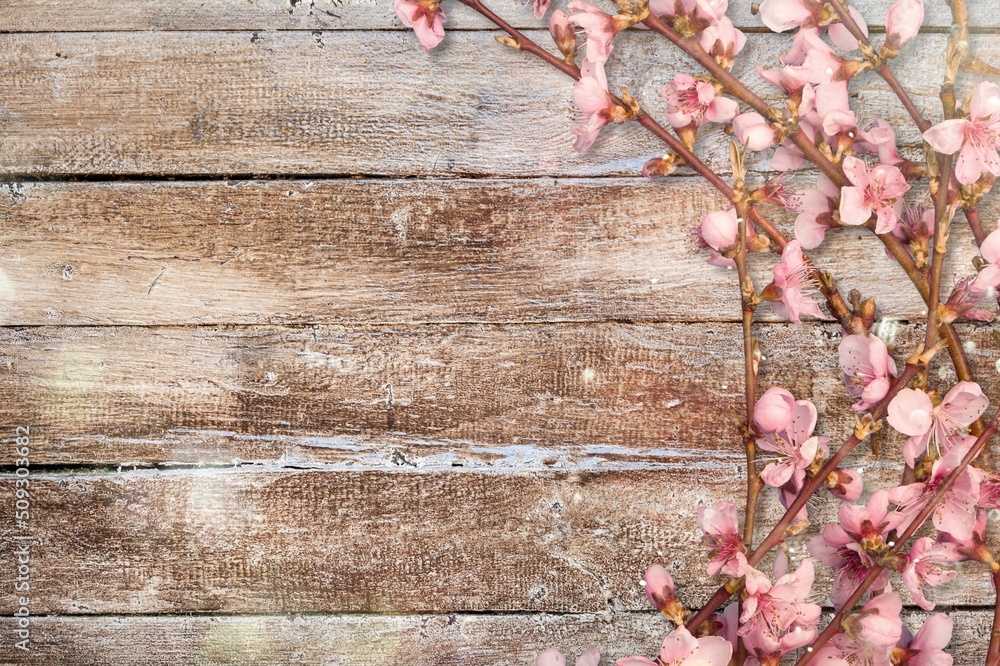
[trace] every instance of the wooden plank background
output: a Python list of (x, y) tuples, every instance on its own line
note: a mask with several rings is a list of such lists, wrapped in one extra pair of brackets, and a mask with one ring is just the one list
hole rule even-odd
[[(653, 560), (669, 567), (693, 604), (710, 594), (694, 513), (697, 502), (740, 497), (742, 458), (732, 425), (742, 398), (734, 276), (707, 266), (692, 246), (691, 227), (722, 199), (684, 171), (661, 182), (635, 178), (645, 159), (663, 150), (635, 127), (612, 127), (586, 155), (571, 153), (571, 81), (495, 45), (488, 27), (463, 7), (449, 7), (448, 40), (428, 56), (398, 23), (388, 0), (177, 0), (173, 1), (0, 0), (0, 425), (32, 428), (32, 651), (10, 649), (14, 603), (13, 451), (0, 449), (4, 492), (0, 498), (0, 664), (527, 664), (546, 645), (574, 654), (595, 643), (610, 657), (655, 652), (666, 626), (646, 605), (638, 579)], [(820, 427), (836, 442), (853, 428), (836, 363), (837, 326), (824, 321), (796, 327), (780, 322), (766, 305), (761, 307), (762, 385), (783, 384), (827, 413)], [(871, 238), (841, 232), (815, 256), (849, 287), (878, 295), (887, 336), (903, 350), (919, 339), (922, 304), (903, 279)], [(618, 42), (608, 73), (659, 114), (662, 81), (690, 65), (651, 34), (631, 34)], [(993, 602), (988, 579), (973, 568), (932, 595), (956, 619), (955, 664), (981, 663)], [(939, 64), (950, 16), (943, 0), (927, 0), (928, 27), (895, 67), (923, 110), (936, 118)], [(751, 34), (739, 75), (764, 91), (753, 66), (776, 59), (787, 39), (764, 33), (744, 2), (734, 1), (730, 16)], [(990, 326), (961, 325), (969, 354), (987, 392), (1000, 396), (1000, 346)], [(1000, 63), (1000, 15), (988, 0), (969, 2), (976, 50), (988, 62)], [(867, 449), (853, 456), (872, 487), (892, 483), (901, 442), (890, 437), (879, 456)], [(860, 115), (903, 119), (903, 109), (876, 79), (853, 87)], [(957, 225), (945, 279), (965, 274), (974, 253), (970, 233)], [(711, 129), (697, 148), (720, 173), (727, 169), (724, 134)], [(518, 26), (546, 36), (517, 0), (496, 3)], [(889, 0), (857, 1), (877, 34)], [(898, 137), (904, 152), (916, 155), (919, 134), (907, 128)], [(826, 497), (811, 509), (818, 520), (830, 520), (837, 505)], [(781, 509), (769, 494), (760, 511), (766, 525)], [(1000, 210), (991, 200), (982, 213), (991, 226)], [(809, 531), (790, 544), (800, 556)]]

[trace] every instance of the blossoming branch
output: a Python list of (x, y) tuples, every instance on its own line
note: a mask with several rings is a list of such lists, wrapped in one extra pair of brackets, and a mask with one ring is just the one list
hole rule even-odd
[[(957, 562), (978, 564), (1000, 592), (1000, 563), (987, 546), (988, 511), (1000, 508), (1000, 475), (988, 462), (989, 441), (997, 432), (997, 415), (983, 423), (990, 401), (976, 382), (955, 321), (992, 321), (1000, 280), (1000, 230), (985, 232), (977, 208), (1000, 172), (1000, 87), (985, 81), (956, 93), (958, 71), (991, 71), (970, 52), (965, 0), (950, 0), (954, 25), (941, 65), (940, 121), (925, 119), (891, 67), (923, 24), (923, 0), (896, 0), (884, 18), (885, 37), (873, 44), (864, 16), (841, 0), (765, 0), (754, 8), (765, 26), (776, 33), (792, 32), (786, 53), (758, 73), (783, 101), (775, 107), (730, 72), (748, 41), (728, 16), (728, 0), (616, 0), (614, 9), (576, 0), (554, 9), (548, 0), (533, 0), (530, 9), (536, 18), (547, 17), (554, 51), (533, 41), (478, 0), (455, 0), (484, 16), (504, 33), (496, 41), (531, 55), (575, 80), (572, 98), (579, 120), (567, 130), (577, 151), (587, 151), (610, 125), (635, 122), (668, 151), (647, 161), (641, 174), (658, 180), (685, 166), (712, 184), (732, 205), (703, 213), (697, 247), (711, 265), (736, 272), (744, 358), (744, 412), (738, 433), (748, 461), (744, 510), (728, 499), (699, 507), (697, 515), (708, 560), (704, 575), (719, 578), (719, 588), (700, 609), (688, 609), (666, 568), (653, 562), (643, 576), (647, 597), (672, 625), (657, 655), (620, 658), (617, 666), (724, 666), (731, 664), (774, 666), (791, 657), (798, 664), (947, 666), (953, 620), (943, 613), (930, 615), (920, 628), (903, 626), (901, 587), (921, 609), (934, 610), (933, 588), (955, 579)], [(843, 327), (837, 356), (857, 426), (847, 439), (823, 430), (816, 405), (777, 385), (757, 393), (757, 374), (763, 351), (754, 334), (754, 319), (762, 307), (793, 323), (831, 316)], [(835, 278), (805, 255), (845, 227), (873, 233), (927, 305), (925, 338), (900, 360), (876, 333), (877, 301), (852, 290), (845, 300)], [(637, 29), (652, 30), (692, 59), (700, 69), (663, 74), (661, 107), (651, 114), (625, 88), (614, 94), (605, 69), (617, 42)], [(920, 159), (907, 159), (896, 146), (897, 127), (883, 117), (860, 118), (848, 95), (852, 80), (875, 75), (892, 91), (925, 141)], [(852, 450), (887, 427), (905, 436), (899, 484), (886, 488), (865, 488), (860, 471), (849, 465)], [(396, 13), (428, 52), (445, 39), (446, 16), (438, 0), (393, 0)], [(954, 217), (961, 210), (980, 250), (966, 277), (944, 285), (943, 268)], [(725, 180), (696, 155), (699, 136), (707, 125), (721, 125), (730, 139), (731, 180)], [(788, 541), (811, 526), (816, 501), (840, 503), (836, 522), (814, 526), (805, 557), (795, 563)], [(835, 616), (823, 626), (813, 557), (833, 570), (829, 599)], [(757, 525), (757, 499), (769, 487), (786, 510), (776, 525)], [(762, 153), (775, 176), (751, 187), (746, 160)], [(931, 380), (941, 351), (946, 351), (959, 381), (952, 386)], [(1000, 595), (985, 663), (1000, 666)], [(747, 270), (751, 257), (770, 266), (771, 281), (758, 289)], [(535, 666), (565, 666), (565, 656), (551, 648), (538, 655)], [(790, 233), (768, 220), (769, 208), (795, 215)], [(598, 666), (601, 656), (591, 647), (576, 660), (577, 666)], [(774, 555), (769, 572), (760, 567), (767, 555)]]

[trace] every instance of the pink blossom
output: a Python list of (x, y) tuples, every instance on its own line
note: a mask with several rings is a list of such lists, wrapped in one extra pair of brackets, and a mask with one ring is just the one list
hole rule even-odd
[(984, 412), (989, 403), (978, 384), (971, 382), (959, 382), (945, 396), (937, 407), (925, 392), (908, 388), (902, 389), (890, 403), (886, 417), (891, 426), (909, 437), (904, 447), (904, 457), (908, 465), (914, 466), (917, 457), (925, 452), (929, 443), (933, 440), (939, 448), (946, 447), (951, 437), (966, 431), (971, 424)]
[(910, 592), (913, 599), (923, 610), (932, 610), (935, 605), (926, 599), (923, 593), (923, 584), (935, 587), (951, 580), (958, 574), (954, 571), (943, 567), (959, 562), (962, 558), (955, 544), (943, 543), (936, 543), (927, 536), (915, 541), (909, 552), (905, 567), (902, 573), (902, 582)]
[[(977, 517), (976, 507), (980, 493), (980, 478), (974, 468), (965, 467), (950, 489), (936, 505), (932, 514), (935, 527), (940, 531), (949, 533), (961, 540), (972, 539)], [(900, 529), (906, 529), (928, 502), (944, 481), (958, 466), (961, 460), (975, 443), (976, 437), (968, 435), (951, 438), (952, 443), (945, 453), (933, 464), (930, 478), (926, 481), (897, 487), (889, 491), (890, 500), (899, 506), (900, 511), (906, 517), (899, 525)]]
[(1000, 264), (1000, 227), (989, 234), (984, 240), (980, 247), (980, 251), (983, 258), (986, 262), (993, 264)]
[[(764, 0), (760, 6), (760, 16), (767, 27), (776, 32), (783, 32), (797, 27), (811, 29), (830, 24), (830, 19), (823, 14), (826, 10), (824, 2), (815, 0)], [(836, 23), (829, 25), (830, 37), (838, 48), (847, 51), (858, 49), (858, 42), (842, 24)], [(868, 31), (867, 26), (862, 15), (850, 6), (849, 12), (867, 37)]]
[(572, 60), (577, 50), (577, 43), (575, 34), (572, 25), (570, 24), (568, 15), (562, 9), (557, 9), (551, 14), (549, 25), (550, 35), (564, 57), (568, 61)]
[(545, 14), (548, 10), (550, 5), (550, 0), (533, 0), (533, 14), (536, 19), (542, 19)]
[(986, 545), (986, 532), (988, 525), (987, 512), (976, 509), (976, 521), (970, 538), (964, 539), (957, 538), (954, 534), (947, 532), (938, 535), (938, 539), (942, 542), (955, 544), (958, 552), (963, 558), (984, 563), (992, 566), (994, 561), (991, 551)]
[(651, 604), (667, 617), (683, 625), (685, 610), (676, 597), (674, 581), (665, 568), (658, 564), (653, 564), (647, 568), (644, 578), (644, 585), (647, 598)]
[(887, 36), (884, 49), (893, 54), (898, 53), (902, 46), (914, 37), (918, 32), (923, 21), (924, 11), (923, 0), (897, 0), (889, 10), (886, 16), (885, 23)]
[(953, 622), (949, 616), (943, 613), (936, 613), (926, 619), (915, 637), (910, 638), (906, 631), (892, 654), (892, 663), (896, 666), (953, 666), (953, 657), (943, 651), (952, 638)]
[(664, 640), (659, 656), (659, 662), (665, 666), (727, 666), (732, 655), (732, 646), (723, 638), (713, 636), (695, 639), (682, 625), (670, 633)]
[(774, 655), (778, 657), (810, 643), (817, 635), (816, 627), (821, 613), (820, 606), (806, 601), (812, 593), (814, 578), (814, 569), (811, 558), (804, 558), (796, 572), (787, 574), (787, 556), (780, 553), (775, 563), (775, 574), (778, 578), (773, 585), (767, 576), (750, 567), (745, 578), (745, 596), (741, 618), (742, 625), (739, 631), (749, 652), (756, 655), (760, 659)]
[(573, 150), (583, 151), (590, 147), (596, 139), (601, 128), (612, 120), (618, 109), (608, 92), (608, 87), (603, 64), (586, 60), (581, 67), (581, 77), (574, 87), (573, 100), (579, 112), (584, 116), (583, 123), (572, 131), (578, 136)]
[(704, 534), (703, 543), (711, 549), (712, 559), (707, 569), (707, 575), (712, 576), (720, 572), (731, 577), (740, 577), (744, 575), (748, 565), (745, 553), (746, 550), (739, 532), (736, 506), (731, 502), (720, 502), (710, 507), (699, 505), (698, 510), (698, 520), (700, 528)]
[(959, 152), (955, 167), (955, 174), (959, 182), (965, 185), (971, 185), (981, 177), (983, 171), (987, 171), (996, 176), (1000, 176), (1000, 156), (996, 153), (1000, 145), (1000, 88), (994, 83), (984, 82), (977, 85), (970, 96), (968, 117), (946, 120), (933, 126), (923, 134), (924, 139), (938, 152), (949, 155)]
[(901, 171), (895, 166), (881, 164), (872, 169), (856, 157), (850, 156), (843, 160), (844, 173), (853, 186), (844, 186), (841, 191), (840, 213), (841, 223), (849, 225), (861, 225), (866, 223), (873, 213), (877, 216), (875, 233), (890, 233), (897, 224), (902, 208), (902, 197), (910, 188)]
[(704, 28), (710, 27), (719, 24), (725, 16), (728, 8), (728, 0), (649, 0), (649, 12), (656, 16), (666, 18), (668, 23), (672, 23), (675, 17), (681, 17), (686, 18), (688, 23)]
[(899, 153), (896, 145), (894, 128), (886, 121), (879, 118), (874, 118), (869, 125), (859, 133), (855, 147), (877, 155), (880, 163), (898, 166), (906, 162)]
[(840, 365), (844, 373), (844, 382), (849, 395), (858, 401), (851, 407), (856, 411), (863, 411), (871, 408), (887, 395), (891, 386), (890, 378), (897, 375), (896, 365), (884, 342), (876, 335), (843, 335), (839, 348)]
[(804, 190), (800, 194), (799, 212), (796, 218), (794, 227), (795, 237), (805, 249), (814, 249), (822, 243), (827, 230), (838, 225), (833, 216), (833, 211), (837, 210), (839, 203), (840, 189), (835, 185), (824, 175), (820, 174), (817, 179), (816, 187)]
[(440, 7), (440, 2), (436, 0), (394, 0), (394, 10), (401, 21), (405, 26), (413, 28), (418, 40), (426, 52), (438, 45), (444, 37), (443, 23), (448, 19)]
[[(565, 656), (559, 651), (553, 648), (548, 648), (536, 657), (535, 666), (565, 666), (566, 662)], [(596, 647), (590, 647), (577, 659), (576, 666), (598, 666), (600, 659), (600, 653)]]
[(864, 652), (874, 654), (883, 651), (888, 655), (888, 651), (892, 649), (903, 635), (903, 622), (898, 615), (903, 609), (903, 600), (894, 592), (885, 592), (869, 599), (858, 613), (853, 613), (844, 619), (844, 633), (859, 644)]
[(758, 112), (746, 112), (733, 117), (733, 129), (737, 138), (749, 151), (762, 151), (774, 145), (774, 130), (766, 120)]
[(566, 8), (569, 12), (569, 21), (575, 27), (585, 33), (587, 40), (586, 60), (590, 62), (604, 64), (613, 48), (612, 42), (615, 36), (627, 26), (616, 16), (608, 15), (596, 7), (580, 0), (571, 0)]
[[(733, 650), (732, 646), (726, 639), (716, 636), (696, 638), (683, 626), (679, 626), (664, 639), (658, 659), (661, 666), (728, 666)], [(641, 657), (629, 657), (617, 660), (617, 666), (638, 666), (658, 663)]]
[(1000, 265), (987, 263), (981, 267), (977, 274), (962, 279), (955, 285), (944, 306), (942, 321), (951, 322), (961, 316), (974, 320), (990, 322), (994, 319), (991, 311), (977, 307), (986, 299), (992, 300), (1000, 286)]
[(700, 32), (698, 37), (699, 43), (705, 51), (715, 58), (720, 65), (727, 69), (731, 69), (734, 63), (734, 57), (745, 47), (746, 37), (743, 32), (735, 28), (728, 17), (722, 16), (715, 25), (710, 25)]
[(802, 253), (801, 244), (796, 240), (788, 243), (782, 253), (781, 261), (774, 266), (774, 281), (765, 289), (764, 297), (774, 301), (774, 309), (781, 316), (786, 317), (795, 323), (801, 323), (801, 314), (816, 317), (822, 317), (822, 312), (811, 296), (818, 290), (810, 266), (806, 264)]
[(706, 121), (723, 122), (732, 119), (738, 111), (738, 105), (736, 101), (717, 94), (715, 87), (711, 84), (684, 73), (677, 73), (672, 81), (663, 85), (662, 94), (668, 108), (667, 118), (671, 125), (676, 128), (692, 126), (696, 128)]
[(774, 433), (785, 429), (791, 421), (795, 404), (795, 400), (791, 393), (785, 389), (778, 387), (771, 387), (765, 391), (757, 401), (754, 408), (754, 421), (761, 434)]
[(711, 211), (703, 217), (700, 229), (700, 237), (712, 251), (708, 263), (712, 265), (727, 268), (735, 268), (735, 260), (727, 255), (733, 252), (737, 246), (738, 234), (738, 227), (737, 214), (734, 206), (726, 211)]
[[(837, 570), (831, 593), (832, 600), (835, 607), (840, 607), (854, 591), (873, 565), (874, 561), (868, 551), (885, 548), (887, 534), (897, 528), (905, 518), (904, 514), (889, 510), (889, 494), (884, 490), (873, 493), (866, 506), (843, 504), (838, 513), (839, 524), (826, 524), (822, 532), (807, 543), (809, 552), (825, 564)], [(881, 589), (888, 583), (888, 575), (884, 572), (873, 585), (872, 589)]]
[(817, 420), (817, 413), (814, 405), (809, 400), (799, 400), (794, 403), (790, 419), (784, 428), (775, 433), (769, 433), (756, 440), (759, 449), (774, 454), (775, 460), (767, 464), (761, 472), (761, 478), (766, 484), (780, 488), (791, 480), (796, 470), (805, 470), (815, 459), (821, 438), (812, 436)]
[(826, 486), (835, 497), (844, 501), (853, 502), (857, 500), (861, 495), (863, 488), (863, 482), (860, 473), (856, 470), (838, 468), (829, 474), (826, 482)]

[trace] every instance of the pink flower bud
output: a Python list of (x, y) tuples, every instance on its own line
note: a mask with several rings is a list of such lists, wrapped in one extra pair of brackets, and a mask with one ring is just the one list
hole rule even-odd
[(779, 387), (773, 387), (765, 391), (754, 407), (754, 421), (761, 433), (773, 433), (785, 429), (791, 419), (795, 405), (795, 399), (789, 391)]
[(677, 599), (673, 580), (665, 568), (657, 564), (653, 564), (648, 567), (644, 578), (646, 595), (651, 604), (659, 610), (667, 617), (673, 620), (678, 624), (683, 624), (685, 611)]
[(923, 0), (897, 0), (888, 11), (885, 22), (887, 37), (884, 50), (891, 51), (893, 55), (899, 51), (902, 46), (917, 34), (922, 24), (924, 13)]
[(653, 178), (669, 176), (678, 168), (678, 159), (673, 155), (665, 155), (667, 156), (653, 158), (647, 161), (642, 170), (642, 175), (647, 178)]
[(733, 120), (733, 129), (738, 139), (748, 150), (755, 151), (765, 150), (774, 144), (774, 132), (765, 119), (759, 114), (755, 112), (748, 112), (737, 115)]
[(549, 648), (538, 654), (535, 661), (535, 666), (565, 666), (566, 662), (565, 656), (560, 651), (553, 648)]
[(577, 52), (577, 42), (575, 32), (569, 21), (568, 15), (562, 9), (557, 9), (551, 15), (549, 25), (549, 30), (554, 42), (567, 61), (571, 60)]
[(736, 245), (738, 236), (738, 224), (734, 208), (727, 211), (712, 211), (704, 216), (701, 226), (701, 236), (709, 246), (718, 251), (725, 251)]

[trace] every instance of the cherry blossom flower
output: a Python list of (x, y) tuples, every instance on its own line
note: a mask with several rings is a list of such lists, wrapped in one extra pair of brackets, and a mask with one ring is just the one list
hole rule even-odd
[(955, 176), (961, 184), (970, 185), (976, 182), (985, 170), (995, 176), (1000, 176), (1000, 156), (996, 153), (1000, 145), (1000, 87), (993, 83), (984, 82), (977, 85), (970, 96), (968, 117), (946, 120), (933, 126), (923, 134), (924, 139), (938, 152), (949, 155), (959, 152), (955, 167)]
[(734, 58), (744, 47), (746, 42), (746, 37), (744, 33), (734, 27), (730, 19), (723, 15), (716, 24), (710, 25), (700, 32), (698, 36), (699, 43), (705, 51), (715, 58), (722, 67), (728, 70), (732, 69)]
[(677, 73), (672, 81), (663, 85), (662, 94), (668, 108), (667, 120), (675, 129), (688, 128), (695, 130), (706, 121), (723, 122), (732, 119), (738, 111), (738, 103), (734, 100), (717, 94), (714, 85), (684, 73)]
[(799, 193), (799, 212), (796, 218), (794, 228), (795, 237), (801, 244), (804, 249), (813, 249), (820, 246), (824, 239), (826, 231), (840, 224), (834, 219), (833, 211), (837, 210), (839, 205), (840, 189), (835, 185), (824, 175), (820, 174), (817, 179), (816, 187), (804, 190)]
[(740, 577), (745, 574), (748, 564), (745, 554), (746, 550), (739, 532), (736, 505), (731, 502), (719, 502), (711, 507), (700, 505), (698, 509), (698, 523), (704, 535), (703, 543), (711, 549), (712, 559), (707, 568), (707, 575), (712, 576), (720, 572), (731, 577)]
[(785, 429), (791, 421), (796, 401), (790, 392), (780, 387), (771, 387), (764, 392), (755, 404), (753, 418), (759, 432), (763, 434), (777, 432)]
[(668, 618), (683, 625), (685, 610), (676, 597), (674, 581), (665, 568), (658, 564), (653, 564), (647, 568), (643, 581), (647, 598), (649, 602)]
[(738, 228), (737, 214), (734, 206), (726, 211), (711, 211), (703, 217), (700, 228), (700, 237), (712, 251), (708, 263), (715, 266), (726, 268), (736, 268), (735, 260), (727, 255), (733, 252), (737, 246), (738, 234)]
[(963, 558), (983, 563), (992, 566), (994, 561), (991, 551), (986, 545), (986, 532), (988, 525), (987, 515), (985, 511), (977, 510), (976, 515), (976, 521), (970, 539), (961, 539), (949, 532), (938, 534), (939, 541), (955, 544), (958, 552)]
[(809, 400), (796, 400), (793, 406), (790, 418), (784, 428), (774, 433), (769, 433), (755, 440), (759, 449), (774, 454), (775, 460), (767, 464), (761, 472), (761, 479), (768, 485), (780, 488), (790, 481), (797, 470), (805, 470), (814, 460), (821, 441), (827, 439), (812, 436), (817, 420), (816, 407)]
[(681, 17), (689, 26), (702, 30), (720, 23), (725, 16), (728, 8), (728, 0), (649, 0), (649, 12), (657, 17), (666, 18), (668, 23), (675, 23), (675, 18)]
[(735, 116), (732, 122), (734, 132), (737, 138), (749, 151), (762, 151), (775, 144), (774, 130), (768, 122), (757, 112), (747, 112)]
[(887, 395), (891, 386), (891, 378), (897, 375), (896, 365), (884, 342), (876, 335), (843, 335), (839, 348), (840, 365), (844, 373), (844, 383), (850, 398), (859, 400), (851, 407), (856, 411), (863, 411), (871, 408)]
[(890, 591), (870, 598), (859, 612), (850, 615), (843, 620), (844, 632), (832, 638), (830, 642), (818, 651), (814, 660), (819, 663), (832, 664), (841, 663), (834, 660), (839, 659), (848, 664), (879, 666), (889, 666), (890, 662), (889, 655), (901, 637), (903, 628), (900, 616), (902, 605), (900, 596)]
[(841, 223), (849, 225), (861, 225), (866, 223), (873, 213), (877, 216), (875, 233), (890, 233), (897, 223), (902, 210), (902, 196), (911, 188), (898, 167), (883, 164), (870, 168), (858, 158), (849, 155), (843, 162), (844, 173), (853, 186), (846, 186), (841, 189), (840, 214)]
[(612, 41), (618, 33), (629, 26), (629, 18), (622, 15), (610, 16), (596, 7), (580, 0), (571, 0), (566, 8), (569, 12), (569, 22), (586, 35), (586, 60), (590, 62), (604, 64), (613, 48)]
[(861, 495), (863, 488), (863, 482), (860, 473), (856, 470), (838, 468), (829, 474), (826, 481), (826, 486), (835, 497), (844, 501), (853, 502), (857, 500)]
[(1000, 265), (987, 262), (982, 266), (977, 274), (964, 278), (956, 284), (944, 305), (941, 321), (949, 323), (961, 316), (978, 321), (993, 321), (993, 315), (991, 311), (977, 307), (986, 299), (993, 300), (1000, 288)]
[(875, 118), (859, 132), (855, 146), (877, 156), (880, 163), (899, 166), (906, 162), (899, 153), (896, 145), (894, 129), (888, 122), (880, 118)]
[(609, 93), (603, 64), (589, 61), (584, 61), (581, 70), (581, 77), (574, 87), (573, 100), (578, 110), (584, 117), (583, 123), (572, 131), (578, 136), (573, 150), (583, 151), (590, 147), (596, 139), (601, 128), (613, 120), (622, 111), (613, 101)]
[(945, 396), (937, 406), (925, 392), (904, 387), (893, 399), (888, 406), (887, 419), (892, 428), (910, 437), (904, 446), (904, 459), (912, 468), (915, 464), (916, 458), (925, 452), (929, 443), (933, 441), (939, 448), (946, 448), (951, 437), (966, 431), (971, 424), (982, 415), (989, 403), (978, 384), (971, 382), (958, 382)]
[(903, 635), (893, 652), (891, 661), (894, 666), (951, 666), (953, 662), (953, 657), (943, 651), (952, 638), (953, 622), (949, 616), (943, 613), (936, 613), (926, 619), (915, 637), (910, 637), (909, 632), (904, 629)]
[(762, 297), (768, 300), (774, 301), (774, 309), (781, 316), (786, 317), (794, 323), (801, 323), (801, 315), (822, 317), (822, 312), (812, 296), (818, 289), (810, 268), (804, 260), (800, 242), (796, 240), (788, 243), (783, 250), (781, 260), (774, 266), (774, 280), (763, 292)]
[(440, 7), (440, 2), (436, 0), (394, 0), (394, 10), (401, 21), (405, 26), (413, 28), (419, 42), (426, 52), (438, 45), (444, 37), (443, 23), (448, 19)]
[[(658, 658), (659, 664), (663, 666), (728, 666), (733, 650), (732, 646), (726, 639), (716, 636), (696, 638), (683, 626), (679, 626), (664, 639)], [(658, 663), (642, 657), (628, 657), (617, 660), (617, 666), (646, 666), (650, 664), (656, 665)]]
[(533, 0), (533, 14), (536, 19), (542, 19), (545, 14), (548, 10), (550, 5), (550, 0)]
[(956, 571), (944, 568), (963, 559), (954, 543), (937, 543), (925, 536), (915, 541), (909, 552), (901, 577), (903, 583), (909, 591), (914, 601), (924, 610), (933, 610), (934, 604), (926, 599), (923, 592), (923, 584), (935, 587), (951, 580), (957, 575)]
[[(965, 467), (949, 490), (936, 505), (932, 514), (935, 527), (940, 531), (949, 533), (961, 540), (972, 539), (977, 517), (976, 507), (980, 493), (980, 478), (974, 468)], [(905, 518), (899, 525), (899, 529), (906, 529), (948, 476), (958, 467), (961, 460), (975, 443), (976, 437), (970, 435), (953, 437), (951, 447), (933, 464), (930, 477), (927, 481), (897, 487), (889, 491), (890, 500), (897, 505)]]
[[(830, 13), (822, 0), (764, 0), (760, 6), (760, 17), (768, 28), (776, 32), (783, 32), (798, 27), (806, 29), (829, 26), (830, 37), (838, 48), (847, 51), (858, 49), (858, 41), (842, 23), (831, 23), (837, 16)], [(864, 17), (852, 7), (849, 7), (849, 12), (867, 37), (868, 31)]]
[(933, 236), (935, 224), (935, 212), (933, 207), (921, 206), (906, 207), (900, 222), (893, 230), (893, 235), (905, 242), (918, 268), (923, 268), (927, 266), (929, 257), (929, 243)]
[(805, 601), (811, 595), (814, 578), (814, 567), (810, 558), (804, 558), (796, 572), (787, 574), (787, 557), (782, 552), (775, 561), (775, 574), (777, 578), (774, 584), (761, 572), (749, 567), (745, 580), (746, 597), (743, 602), (742, 625), (739, 631), (749, 652), (758, 656), (762, 661), (764, 657), (780, 656), (810, 643), (817, 635), (816, 625), (821, 613), (821, 606)]
[[(559, 651), (553, 648), (544, 651), (537, 656), (535, 662), (535, 666), (565, 666), (566, 662), (565, 656)], [(600, 659), (600, 653), (596, 647), (590, 647), (576, 660), (576, 666), (598, 666)]]
[[(825, 564), (836, 569), (831, 595), (834, 606), (839, 608), (854, 591), (875, 562), (869, 552), (886, 549), (886, 538), (889, 532), (897, 528), (907, 517), (898, 511), (889, 511), (889, 491), (880, 490), (873, 493), (866, 506), (843, 504), (838, 512), (838, 524), (826, 524), (821, 533), (808, 542), (808, 552)], [(880, 590), (888, 583), (888, 576), (884, 571), (871, 588)]]
[(884, 57), (894, 57), (906, 43), (917, 34), (923, 21), (924, 11), (923, 0), (897, 0), (890, 8), (886, 15), (885, 24), (887, 36), (882, 51)]
[(557, 9), (551, 14), (549, 25), (550, 34), (554, 42), (567, 61), (572, 61), (577, 49), (577, 42), (576, 37), (568, 16), (562, 9)]

